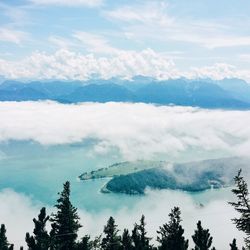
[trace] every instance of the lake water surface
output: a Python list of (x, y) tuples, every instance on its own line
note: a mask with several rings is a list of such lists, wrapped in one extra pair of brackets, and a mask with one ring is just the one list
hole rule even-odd
[[(127, 207), (131, 208), (145, 197), (137, 195), (132, 196), (121, 194), (104, 194), (100, 193), (100, 188), (106, 183), (105, 179), (99, 180), (79, 181), (77, 177), (83, 172), (88, 171), (102, 167), (106, 167), (116, 162), (119, 162), (124, 160), (117, 151), (106, 153), (108, 154), (94, 154), (92, 149), (94, 141), (90, 140), (83, 143), (54, 146), (43, 146), (37, 143), (29, 141), (22, 142), (12, 141), (0, 144), (0, 167), (1, 171), (0, 180), (0, 189), (6, 188), (10, 188), (14, 190), (25, 194), (36, 200), (38, 200), (45, 204), (53, 205), (58, 196), (57, 192), (61, 191), (63, 183), (67, 180), (71, 181), (72, 197), (73, 202), (80, 208), (93, 212), (105, 209), (117, 210), (123, 207)], [(204, 192), (194, 193), (188, 194), (199, 204), (204, 204), (214, 199), (218, 199), (221, 197), (231, 197), (230, 189), (225, 189), (221, 190), (208, 190)]]

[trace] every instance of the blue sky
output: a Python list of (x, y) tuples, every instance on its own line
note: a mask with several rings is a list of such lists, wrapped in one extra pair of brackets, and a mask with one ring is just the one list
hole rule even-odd
[(7, 78), (42, 79), (58, 78), (63, 79), (86, 79), (96, 75), (105, 78), (117, 76), (128, 78), (137, 74), (152, 76), (159, 78), (171, 78), (183, 76), (192, 78), (201, 77), (221, 78), (228, 77), (239, 77), (250, 81), (250, 2), (246, 0), (164, 0), (136, 0), (132, 1), (118, 0), (114, 1), (106, 0), (0, 0), (0, 74)]

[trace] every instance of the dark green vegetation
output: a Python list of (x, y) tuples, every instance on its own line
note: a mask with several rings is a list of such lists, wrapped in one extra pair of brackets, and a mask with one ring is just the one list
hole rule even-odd
[(98, 178), (112, 177), (102, 189), (101, 192), (110, 192), (130, 194), (144, 194), (146, 188), (159, 189), (170, 189), (174, 190), (178, 189), (191, 192), (203, 191), (212, 188), (216, 188), (227, 187), (233, 184), (233, 177), (238, 168), (247, 169), (249, 160), (236, 157), (231, 158), (225, 158), (192, 162), (186, 163), (170, 164), (163, 161), (147, 161), (127, 162), (114, 164), (109, 167), (96, 170), (89, 173), (85, 173), (80, 176), (81, 180), (95, 179)]
[(203, 250), (210, 249), (211, 245), (212, 247), (212, 242), (213, 238), (211, 237), (208, 229), (203, 229), (202, 224), (201, 226), (201, 221), (198, 221), (197, 225), (197, 229), (192, 237), (193, 240), (195, 244), (195, 246), (194, 250)]
[(184, 230), (181, 225), (181, 216), (180, 218), (181, 213), (179, 208), (175, 207), (171, 212), (169, 215), (170, 219), (168, 223), (164, 224), (157, 232), (160, 236), (157, 237), (157, 240), (160, 244), (159, 248), (160, 250), (167, 249), (179, 249), (184, 250), (188, 249), (189, 242), (184, 237)]
[(237, 196), (237, 201), (235, 202), (230, 202), (231, 205), (234, 206), (235, 210), (241, 214), (241, 218), (234, 218), (233, 221), (238, 229), (246, 234), (245, 241), (248, 250), (249, 248), (250, 250), (250, 204), (249, 193), (248, 189), (247, 184), (241, 175), (241, 170), (240, 170), (234, 180), (236, 184), (236, 188), (231, 191)]
[(117, 79), (115, 78), (107, 80), (97, 79), (99, 80), (91, 80), (83, 82), (77, 81), (66, 82), (60, 81), (37, 82), (37, 81), (26, 83), (15, 81), (6, 81), (0, 84), (0, 101), (19, 101), (52, 100), (64, 103), (91, 102), (136, 102), (151, 103), (163, 105), (169, 105), (196, 106), (206, 108), (250, 109), (250, 85), (244, 81), (239, 79), (226, 79), (219, 81), (215, 81), (210, 79), (200, 80), (176, 79), (160, 81), (152, 78), (142, 77), (133, 77), (132, 81)]
[(167, 163), (163, 161), (150, 161), (141, 160), (133, 162), (125, 161), (127, 162), (116, 163), (104, 168), (102, 168), (89, 172), (85, 172), (78, 177), (82, 180), (96, 179), (103, 178), (125, 175), (141, 171), (146, 169), (159, 168), (165, 167)]
[(189, 183), (179, 182), (174, 175), (169, 173), (163, 169), (150, 169), (148, 170), (144, 170), (136, 173), (115, 177), (111, 180), (102, 188), (102, 192), (111, 192), (131, 194), (144, 194), (145, 190), (147, 187), (155, 189), (171, 189), (173, 190), (178, 189), (191, 192), (203, 191), (212, 187), (217, 188), (222, 187), (229, 183), (224, 182), (218, 174), (211, 171), (205, 172), (200, 175), (197, 179)]
[[(37, 219), (33, 219), (34, 225), (33, 235), (26, 233), (26, 242), (29, 250), (121, 250), (187, 250), (189, 247), (189, 242), (184, 235), (184, 229), (181, 224), (182, 223), (180, 207), (174, 207), (169, 214), (169, 221), (159, 227), (157, 239), (158, 245), (153, 245), (151, 238), (147, 236), (145, 217), (142, 215), (139, 224), (135, 223), (131, 233), (125, 228), (121, 234), (118, 228), (113, 217), (110, 217), (104, 227), (103, 234), (92, 239), (87, 234), (80, 239), (78, 232), (81, 226), (79, 222), (80, 219), (78, 215), (77, 210), (72, 204), (70, 200), (70, 183), (66, 182), (55, 206), (57, 210), (53, 215), (47, 217), (45, 208), (41, 209)], [(237, 200), (229, 203), (239, 212), (240, 218), (234, 218), (233, 221), (238, 229), (244, 232), (246, 235), (245, 241), (247, 249), (249, 249), (250, 237), (249, 231), (250, 225), (250, 208), (248, 188), (246, 183), (241, 175), (240, 170), (234, 179), (236, 186), (232, 191), (236, 196)], [(210, 234), (208, 229), (203, 229), (201, 221), (198, 221), (197, 228), (192, 236), (194, 248), (191, 250), (215, 250), (215, 247), (212, 247), (213, 242), (213, 238)], [(7, 241), (5, 225), (2, 223), (0, 231), (0, 250), (7, 250), (14, 249), (14, 246)], [(235, 238), (229, 245), (231, 250), (238, 250)], [(50, 221), (51, 225), (51, 230), (47, 233), (46, 226)]]
[(14, 246), (14, 245), (9, 243), (6, 236), (6, 229), (4, 224), (1, 224), (0, 233), (0, 250), (12, 250)]

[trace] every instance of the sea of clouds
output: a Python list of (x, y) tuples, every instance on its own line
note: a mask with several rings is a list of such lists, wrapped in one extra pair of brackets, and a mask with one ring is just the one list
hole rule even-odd
[(49, 101), (45, 102), (0, 102), (0, 142), (11, 140), (32, 140), (45, 145), (50, 145), (72, 143), (80, 142), (90, 138), (100, 141), (95, 145), (94, 151), (101, 153), (105, 153), (113, 147), (117, 147), (125, 159), (150, 159), (155, 155), (162, 153), (172, 155), (177, 155), (188, 150), (193, 149), (208, 151), (223, 151), (231, 155), (248, 155), (250, 147), (250, 111), (210, 110), (188, 107), (157, 106), (140, 103), (135, 104), (127, 103), (88, 103), (67, 105)]
[[(115, 219), (121, 232), (125, 228), (132, 229), (135, 222), (139, 223), (142, 213), (146, 216), (148, 235), (152, 237), (156, 238), (156, 232), (162, 224), (169, 220), (168, 215), (170, 211), (175, 205), (181, 207), (183, 223), (182, 224), (185, 230), (185, 237), (189, 239), (190, 247), (194, 245), (190, 237), (194, 232), (198, 220), (201, 220), (204, 227), (210, 229), (210, 232), (213, 237), (213, 242), (217, 249), (229, 249), (229, 244), (233, 238), (237, 239), (239, 245), (243, 245), (243, 234), (240, 233), (231, 222), (231, 218), (238, 216), (231, 206), (229, 206), (226, 199), (220, 199), (209, 202), (205, 207), (200, 207), (191, 199), (189, 195), (181, 192), (164, 190), (160, 191), (149, 191), (146, 196), (131, 209), (127, 208), (116, 210), (118, 211), (105, 210), (93, 213), (82, 210), (78, 210), (81, 220), (82, 227), (79, 233), (80, 237), (86, 234), (90, 234), (93, 238), (102, 233), (103, 227), (106, 223), (107, 219), (112, 215)], [(0, 192), (0, 221), (6, 225), (7, 229), (7, 235), (10, 242), (14, 243), (16, 247), (23, 246), (26, 248), (25, 240), (25, 233), (28, 232), (32, 233), (34, 227), (32, 219), (37, 216), (41, 207), (46, 206), (48, 215), (54, 210), (54, 208), (41, 203), (28, 196), (16, 192), (10, 189), (5, 189)], [(154, 238), (153, 243), (157, 244)], [(50, 230), (49, 224), (47, 229)]]

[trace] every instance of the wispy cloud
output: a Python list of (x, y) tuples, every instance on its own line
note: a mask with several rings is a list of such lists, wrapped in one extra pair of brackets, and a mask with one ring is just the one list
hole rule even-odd
[(38, 5), (57, 5), (62, 6), (75, 7), (80, 6), (91, 7), (95, 7), (99, 6), (103, 4), (103, 0), (67, 0), (28, 0), (32, 3)]
[(250, 46), (250, 36), (237, 36), (222, 34), (218, 34), (218, 32), (214, 32), (212, 33), (210, 32), (211, 35), (207, 34), (205, 34), (205, 29), (202, 28), (200, 32), (197, 30), (193, 32), (187, 32), (183, 30), (185, 32), (178, 32), (173, 33), (170, 35), (170, 39), (178, 41), (182, 41), (190, 43), (194, 43), (207, 48), (209, 49), (222, 48), (233, 47)]
[(130, 38), (139, 40), (152, 39), (155, 41), (176, 41), (186, 43), (192, 43), (208, 49), (241, 46), (250, 46), (250, 36), (244, 35), (237, 35), (231, 29), (232, 23), (227, 23), (224, 19), (224, 21), (214, 19), (206, 21), (202, 19), (195, 19), (185, 16), (179, 17), (169, 14), (169, 5), (164, 1), (153, 1), (155, 2), (135, 3), (128, 5), (121, 6), (115, 9), (104, 12), (104, 16), (110, 20), (124, 22), (123, 29), (125, 34), (128, 34)]
[(28, 36), (32, 36), (32, 32), (29, 28), (33, 26), (36, 24), (33, 19), (32, 17), (32, 13), (34, 9), (32, 5), (22, 2), (20, 2), (20, 5), (15, 5), (8, 1), (0, 1), (1, 22), (1, 23), (0, 27), (12, 30), (19, 30), (26, 34), (28, 38)]
[(173, 18), (169, 17), (167, 14), (167, 10), (168, 4), (164, 1), (150, 1), (152, 2), (147, 2), (141, 5), (137, 4), (131, 5), (126, 5), (113, 10), (108, 11), (104, 12), (104, 15), (109, 18), (131, 23), (134, 22), (138, 22), (151, 25), (156, 23), (159, 25), (168, 25), (172, 23), (173, 22)]
[(70, 39), (64, 38), (65, 37), (56, 36), (52, 35), (54, 36), (49, 36), (48, 41), (50, 43), (56, 46), (57, 48), (62, 49), (68, 49), (74, 47), (78, 46), (77, 45), (75, 42)]
[(73, 33), (73, 37), (75, 38), (83, 44), (88, 52), (98, 53), (105, 54), (115, 54), (122, 51), (110, 45), (109, 41), (105, 38), (103, 36), (94, 34), (92, 33), (81, 31), (76, 31)]
[(25, 32), (8, 28), (0, 28), (0, 41), (7, 42), (9, 42), (14, 43), (19, 45), (25, 40), (28, 38), (28, 34)]

